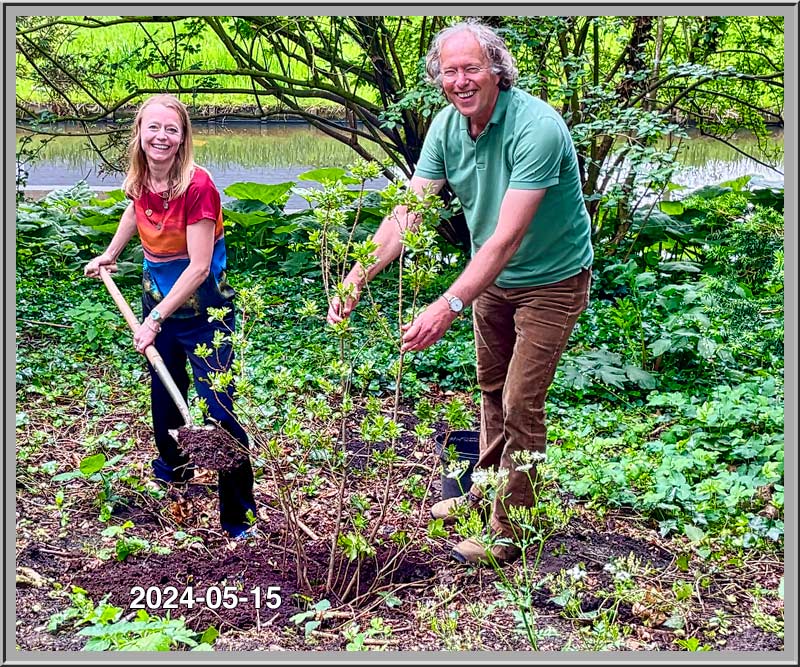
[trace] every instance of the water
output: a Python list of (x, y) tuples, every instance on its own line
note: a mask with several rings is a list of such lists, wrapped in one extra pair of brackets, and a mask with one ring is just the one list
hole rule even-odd
[[(254, 182), (266, 184), (277, 184), (292, 181), (297, 182), (300, 174), (320, 167), (346, 167), (359, 157), (353, 150), (313, 127), (302, 124), (209, 123), (205, 125), (195, 124), (193, 128), (195, 161), (210, 171), (224, 200), (230, 199), (223, 193), (226, 187), (237, 182)], [(123, 174), (104, 172), (90, 146), (82, 136), (58, 137), (43, 148), (41, 160), (26, 168), (29, 174), (26, 191), (43, 191), (71, 185), (82, 179), (91, 187), (100, 191), (119, 188), (123, 180)], [(292, 195), (287, 204), (287, 209), (307, 208), (307, 201), (296, 195)], [(383, 188), (388, 182), (386, 178), (379, 178), (367, 184), (372, 188)], [(371, 143), (365, 143), (382, 160), (386, 155)], [(302, 187), (315, 187), (314, 182), (301, 182)], [(23, 134), (18, 129), (17, 138)]]
[[(270, 184), (298, 181), (298, 175), (319, 167), (345, 167), (358, 157), (348, 146), (305, 124), (249, 123), (195, 124), (194, 131), (195, 160), (210, 171), (225, 201), (224, 189), (232, 183), (247, 181)], [(41, 160), (27, 168), (29, 173), (27, 192), (39, 192), (72, 185), (83, 178), (90, 187), (100, 190), (117, 189), (123, 181), (120, 173), (105, 173), (83, 137), (62, 137), (50, 142), (43, 150)], [(691, 189), (752, 174), (782, 180), (782, 176), (763, 164), (744, 157), (734, 149), (706, 137), (694, 137), (683, 141), (678, 159), (683, 168), (672, 180)], [(783, 134), (781, 130), (774, 132), (766, 147), (759, 147), (754, 137), (744, 134), (733, 138), (732, 143), (741, 149), (757, 155), (763, 163), (778, 156), (777, 168), (783, 172)], [(308, 203), (297, 195), (292, 195), (287, 205), (288, 209), (306, 208)], [(385, 154), (374, 144), (365, 144), (381, 160)], [(384, 177), (369, 183), (374, 189), (388, 184)], [(314, 186), (309, 182), (300, 182), (301, 187)]]

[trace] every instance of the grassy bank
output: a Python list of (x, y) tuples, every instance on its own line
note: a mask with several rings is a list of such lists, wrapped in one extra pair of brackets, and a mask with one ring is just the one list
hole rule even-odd
[[(154, 76), (165, 71), (159, 64), (143, 70), (137, 64), (147, 52), (156, 49), (162, 53), (174, 48), (173, 24), (131, 23), (105, 27), (101, 29), (75, 28), (67, 34), (58, 48), (61, 53), (76, 54), (76, 63), (89, 58), (100, 63), (112, 64), (106, 71), (92, 71), (89, 84), (97, 98), (104, 104), (127, 96), (131, 88), (174, 88), (176, 80), (182, 88), (204, 85), (203, 77), (188, 76), (166, 79)], [(280, 114), (288, 110), (274, 96), (260, 96), (258, 105), (251, 94), (221, 94), (198, 93), (180, 96), (183, 102), (192, 107), (201, 116), (213, 116), (232, 112), (261, 114), (263, 110)], [(202, 69), (207, 70), (231, 70), (236, 68), (236, 63), (220, 42), (206, 32), (192, 39), (190, 47), (174, 53), (173, 62), (174, 70)], [(38, 85), (18, 53), (16, 59), (16, 94), (39, 110), (48, 109), (58, 112), (68, 111), (60, 108), (60, 102)], [(313, 104), (300, 103), (308, 111), (324, 117), (341, 118), (340, 107), (332, 102), (315, 99)], [(215, 75), (215, 85), (224, 88), (248, 90), (253, 86), (248, 76)], [(124, 117), (136, 111), (134, 105), (121, 108), (117, 116)], [(301, 65), (295, 65), (294, 76), (302, 78), (308, 74)], [(83, 96), (87, 110), (97, 106), (88, 96)], [(83, 17), (68, 17), (78, 20)]]

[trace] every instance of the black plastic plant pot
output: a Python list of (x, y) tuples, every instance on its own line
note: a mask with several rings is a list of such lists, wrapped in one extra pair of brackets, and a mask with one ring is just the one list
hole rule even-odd
[[(472, 484), (471, 477), (475, 466), (479, 458), (479, 431), (457, 430), (449, 433), (446, 444), (444, 440), (445, 434), (438, 434), (435, 438), (435, 450), (442, 463), (441, 486), (441, 494), (443, 500), (463, 495), (468, 492)], [(449, 458), (449, 453), (451, 446), (455, 453), (457, 461), (467, 461), (467, 466), (463, 474), (456, 478), (447, 476), (448, 469), (452, 467), (453, 459)]]

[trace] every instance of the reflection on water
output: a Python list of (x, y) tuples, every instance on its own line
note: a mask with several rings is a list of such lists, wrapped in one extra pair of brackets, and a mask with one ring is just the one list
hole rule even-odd
[[(211, 172), (220, 190), (237, 181), (248, 181), (271, 184), (297, 180), (298, 175), (312, 168), (334, 166), (343, 167), (353, 162), (357, 156), (349, 147), (318, 130), (303, 124), (249, 123), (211, 123), (194, 125), (195, 160)], [(749, 174), (759, 174), (773, 178), (782, 178), (772, 169), (744, 156), (734, 148), (707, 137), (694, 136), (682, 141), (678, 157), (682, 168), (673, 181), (691, 188), (721, 182)], [(82, 137), (62, 137), (51, 142), (42, 150), (42, 160), (29, 167), (28, 190), (34, 190), (38, 187), (69, 186), (83, 178), (91, 186), (117, 188), (122, 181), (122, 174), (103, 174), (91, 149)], [(774, 131), (766, 146), (760, 146), (752, 135), (743, 134), (730, 140), (738, 148), (776, 166), (783, 172), (783, 131)], [(374, 143), (364, 142), (365, 146), (380, 160), (386, 156)], [(306, 202), (294, 196), (289, 203), (290, 208), (304, 207)], [(381, 187), (387, 182), (384, 178), (371, 183), (371, 187)]]
[[(211, 123), (207, 125), (197, 125), (193, 128), (195, 160), (210, 171), (220, 191), (235, 182), (253, 182), (272, 184), (296, 181), (299, 174), (314, 168), (335, 166), (344, 167), (354, 162), (358, 156), (351, 148), (316, 129), (302, 124), (229, 124)], [(27, 190), (35, 190), (39, 187), (68, 186), (83, 178), (89, 186), (112, 189), (121, 185), (124, 176), (120, 173), (103, 173), (91, 148), (83, 137), (58, 137), (42, 149), (42, 159), (30, 167)], [(292, 195), (287, 205), (289, 209), (304, 208), (308, 205), (302, 198)], [(385, 159), (385, 153), (368, 141), (364, 145), (379, 159)], [(371, 182), (369, 187), (382, 188), (388, 182), (384, 177)]]

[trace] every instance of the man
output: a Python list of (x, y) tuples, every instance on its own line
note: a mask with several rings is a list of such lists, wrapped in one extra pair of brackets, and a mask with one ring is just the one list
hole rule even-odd
[[(587, 306), (593, 257), (589, 218), (583, 202), (577, 156), (565, 122), (551, 106), (514, 87), (518, 72), (505, 43), (488, 27), (470, 20), (444, 29), (435, 37), (427, 57), (427, 76), (441, 88), (451, 104), (437, 114), (426, 137), (410, 188), (421, 195), (426, 189), (438, 192), (447, 181), (463, 206), (472, 241), (472, 260), (446, 293), (429, 305), (404, 331), (402, 350), (422, 351), (440, 339), (466, 305), (472, 304), (478, 379), (481, 392), (480, 468), (499, 467), (509, 473), (492, 506), (489, 525), (494, 537), (507, 539), (485, 544), (475, 539), (462, 540), (451, 553), (459, 562), (480, 564), (491, 561), (505, 563), (519, 556), (519, 549), (509, 543), (515, 534), (507, 513), (508, 506), (532, 506), (535, 474), (516, 470), (516, 452), (545, 452), (546, 442), (544, 405), (548, 387), (578, 316)], [(399, 208), (384, 220), (374, 236), (376, 262), (366, 271), (356, 264), (344, 280), (353, 295), (343, 304), (334, 298), (328, 313), (328, 322), (337, 323), (350, 314), (364, 285), (400, 254), (401, 229), (418, 221)], [(478, 506), (481, 490), (474, 486), (467, 495), (433, 505), (431, 515), (452, 523), (457, 505)]]

